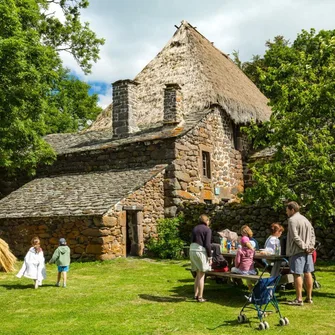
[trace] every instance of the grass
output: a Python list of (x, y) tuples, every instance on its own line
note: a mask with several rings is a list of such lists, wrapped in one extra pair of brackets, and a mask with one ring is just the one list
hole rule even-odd
[[(33, 289), (32, 280), (15, 278), (14, 274), (0, 273), (0, 296), (1, 300), (0, 327), (0, 335), (44, 335), (60, 333), (81, 335), (92, 334), (144, 334), (156, 335), (171, 334), (193, 335), (208, 334), (254, 334), (259, 323), (255, 311), (246, 312), (250, 320), (247, 324), (237, 324), (237, 316), (245, 301), (245, 290), (224, 284), (217, 284), (211, 280), (206, 280), (205, 295), (209, 302), (201, 304), (193, 301), (193, 279), (186, 269), (188, 261), (159, 261), (147, 259), (127, 258), (120, 258), (110, 262), (73, 263), (70, 269), (67, 288), (58, 288), (54, 286), (56, 275), (56, 266), (47, 265), (48, 278), (44, 282), (43, 286), (36, 290)], [(283, 327), (278, 326), (279, 315), (273, 314), (266, 318), (271, 328), (265, 334), (295, 334), (312, 335), (331, 334), (335, 328), (334, 295), (335, 279), (335, 264), (318, 264), (317, 279), (322, 284), (322, 288), (314, 292), (314, 305), (306, 305), (299, 307), (284, 305), (285, 299), (294, 299), (294, 290), (286, 291), (278, 295), (282, 314), (290, 319), (290, 325)]]

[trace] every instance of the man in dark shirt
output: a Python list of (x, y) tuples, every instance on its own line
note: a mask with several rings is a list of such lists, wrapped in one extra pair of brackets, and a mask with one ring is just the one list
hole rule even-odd
[(194, 291), (195, 289), (195, 299), (199, 302), (203, 302), (207, 301), (203, 297), (204, 282), (205, 276), (205, 272), (209, 270), (212, 262), (211, 251), (211, 241), (212, 233), (209, 227), (210, 221), (207, 215), (202, 214), (199, 218), (199, 224), (193, 228), (192, 233), (192, 242), (190, 246), (190, 256), (192, 271), (196, 271), (197, 274), (195, 278)]

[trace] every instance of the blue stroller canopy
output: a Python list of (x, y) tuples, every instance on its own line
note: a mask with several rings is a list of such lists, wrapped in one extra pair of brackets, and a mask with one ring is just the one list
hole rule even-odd
[(267, 304), (272, 298), (273, 297), (277, 282), (279, 276), (275, 276), (277, 277), (263, 278), (259, 279), (259, 280), (256, 284), (253, 289), (252, 296), (252, 303), (259, 306)]

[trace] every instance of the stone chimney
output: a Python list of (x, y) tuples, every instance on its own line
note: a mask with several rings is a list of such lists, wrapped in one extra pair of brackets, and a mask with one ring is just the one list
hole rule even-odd
[(126, 80), (120, 80), (113, 83), (113, 110), (112, 115), (113, 137), (119, 138), (121, 137), (125, 137), (132, 133), (136, 132), (139, 130), (136, 124), (137, 110), (137, 85), (139, 84), (134, 81), (128, 79)]
[(170, 83), (172, 84), (166, 84), (164, 91), (164, 117), (163, 121), (164, 125), (177, 124), (183, 121), (183, 98), (181, 88), (178, 84)]

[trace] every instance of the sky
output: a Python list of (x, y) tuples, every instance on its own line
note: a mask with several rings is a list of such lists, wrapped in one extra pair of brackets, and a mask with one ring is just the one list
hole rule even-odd
[(156, 0), (90, 0), (90, 6), (82, 11), (82, 21), (89, 23), (92, 30), (100, 37), (106, 38), (105, 45), (100, 48), (100, 60), (93, 66), (91, 75), (85, 76), (76, 63), (68, 54), (62, 54), (64, 65), (82, 80), (88, 82), (92, 87), (91, 92), (99, 94), (99, 105), (104, 108), (112, 102), (112, 91), (111, 82), (122, 79), (133, 79), (157, 54), (168, 42), (176, 30), (175, 25), (179, 26), (182, 20), (186, 20), (218, 48), (227, 54), (231, 54), (234, 50), (238, 51), (242, 61), (247, 61), (257, 54), (263, 55), (265, 51), (265, 42), (280, 34), (293, 42), (302, 29), (309, 30), (314, 27), (317, 31), (322, 29), (329, 30), (335, 29), (335, 0), (329, 0)]

